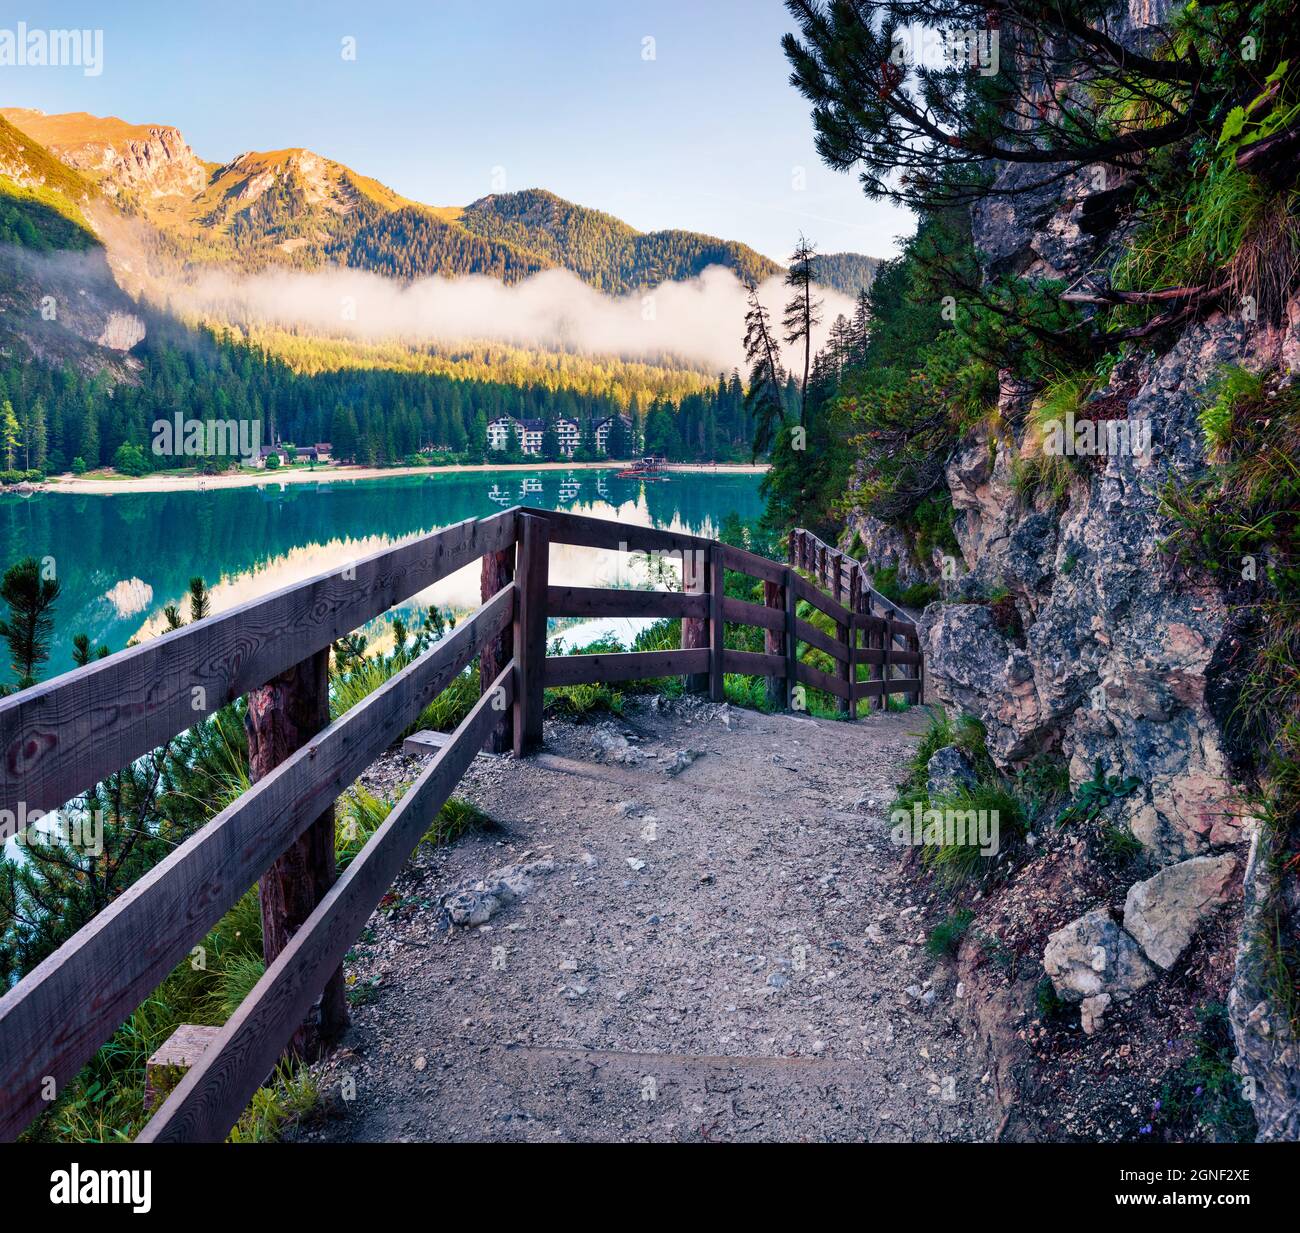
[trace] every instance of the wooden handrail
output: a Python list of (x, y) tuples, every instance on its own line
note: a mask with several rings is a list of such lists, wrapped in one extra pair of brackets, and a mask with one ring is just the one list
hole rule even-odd
[(827, 545), (813, 533), (801, 528), (796, 528), (791, 534), (791, 542), (795, 542), (795, 537), (801, 537), (830, 559), (849, 563), (851, 569), (859, 574), (862, 594), (868, 598), (872, 607), (879, 608), (899, 618), (903, 623), (915, 629), (915, 622), (906, 610), (884, 596), (871, 585), (867, 577), (865, 565), (837, 549)]
[(0, 842), (13, 835), (19, 814), (59, 808), (82, 792), (298, 662), (473, 561), (514, 542), (514, 511), (507, 511), (483, 521), (468, 520), (432, 534), (420, 536), (106, 658), (0, 700), (0, 830)]
[[(484, 603), (452, 632), (258, 778), (251, 786), (0, 998), (0, 1139), (13, 1139), (45, 1106), (49, 1079), (60, 1089), (253, 885), (330, 810), (334, 801), (478, 657), (483, 685), (479, 702), (338, 880), (310, 899), (256, 986), (140, 1135), (141, 1142), (222, 1139), (283, 1052), (361, 928), (469, 764), (485, 743), (521, 753), (541, 741), (544, 687), (680, 676), (721, 702), (726, 672), (765, 676), (771, 697), (793, 706), (802, 685), (833, 695), (852, 717), (860, 700), (920, 693), (923, 662), (915, 625), (813, 537), (791, 539), (791, 563), (784, 564), (698, 536), (530, 508), (519, 508), (415, 538), (0, 701), (0, 810), (0, 842), (17, 829), (24, 811), (55, 809), (243, 694), (255, 692), (261, 708), (283, 705), (269, 685), (365, 622), (481, 557)], [(684, 593), (550, 585), (550, 543), (599, 549), (682, 554)], [(547, 619), (558, 615), (681, 618), (682, 650), (546, 657)], [(726, 649), (727, 623), (763, 629), (763, 653)], [(763, 604), (725, 596), (728, 569), (763, 583)], [(800, 597), (835, 622), (837, 638), (797, 618)], [(814, 562), (821, 578), (834, 561), (833, 597), (802, 577), (795, 566)], [(801, 643), (829, 654), (836, 672), (823, 672), (798, 657)], [(857, 680), (861, 665), (878, 670), (878, 679)]]

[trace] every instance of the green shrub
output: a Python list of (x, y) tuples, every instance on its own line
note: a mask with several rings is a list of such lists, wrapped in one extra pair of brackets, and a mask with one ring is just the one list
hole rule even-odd
[(967, 909), (959, 909), (951, 914), (942, 922), (930, 931), (926, 944), (927, 953), (934, 957), (955, 957), (962, 941), (974, 919), (974, 913)]
[[(978, 784), (929, 800), (930, 809), (961, 811), (986, 811), (997, 816), (999, 843), (999, 853), (1005, 852), (1010, 843), (1024, 836), (1027, 828), (1022, 802), (1010, 790), (999, 784)], [(921, 849), (923, 863), (948, 887), (956, 887), (989, 871), (994, 857), (985, 857), (977, 844), (969, 843), (926, 847)]]
[(1115, 775), (1107, 776), (1104, 771), (1101, 758), (1097, 757), (1094, 778), (1080, 785), (1073, 798), (1060, 812), (1056, 820), (1059, 825), (1090, 822), (1116, 802), (1130, 795), (1142, 785), (1140, 779), (1132, 776), (1122, 778)]

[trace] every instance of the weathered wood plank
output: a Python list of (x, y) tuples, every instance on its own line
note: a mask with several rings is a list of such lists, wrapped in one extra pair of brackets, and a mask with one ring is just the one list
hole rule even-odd
[(797, 608), (798, 598), (795, 584), (800, 576), (792, 569), (787, 571), (782, 591), (785, 609), (784, 651), (786, 660), (785, 691), (785, 700), (787, 709), (795, 709), (795, 691), (798, 685), (798, 665)]
[(527, 512), (518, 514), (518, 599), (513, 634), (515, 651), (514, 720), (514, 752), (517, 756), (541, 744), (543, 739), (544, 699), (543, 673), (546, 654), (546, 609), (549, 580), (549, 524), (546, 519)]
[[(480, 586), (481, 602), (486, 603), (500, 591), (513, 583), (515, 567), (515, 544), (495, 553), (483, 555)], [(485, 644), (480, 655), (480, 693), (485, 692), (507, 664), (513, 660), (513, 627), (511, 624), (496, 638)], [(513, 708), (501, 712), (500, 718), (489, 742), (490, 752), (499, 754), (513, 748)]]
[[(328, 648), (324, 648), (250, 693), (244, 722), (248, 741), (250, 781), (259, 782), (330, 723)], [(291, 844), (259, 881), (264, 960), (269, 965), (318, 904), (336, 878), (334, 802)], [(294, 1052), (303, 1057), (314, 1056), (343, 1036), (349, 1021), (341, 968), (332, 975), (308, 1021), (299, 1024), (291, 1039)]]
[(719, 545), (718, 550), (721, 554), (726, 568), (753, 578), (765, 581), (780, 583), (784, 577), (785, 567), (780, 563), (728, 545)]
[(641, 527), (625, 523), (554, 511), (526, 508), (520, 512), (545, 519), (550, 526), (552, 542), (578, 546), (634, 552), (649, 551), (707, 551), (712, 542), (708, 539), (677, 532)]
[(808, 602), (828, 616), (837, 621), (847, 620), (851, 614), (827, 595), (817, 586), (795, 573), (795, 587), (798, 597)]
[(490, 551), (501, 551), (514, 537), (512, 512), (481, 521), (470, 520), (404, 543), (114, 655), (0, 701), (0, 812), (0, 842), (15, 832), (20, 803), (28, 810), (59, 808), (86, 789), (311, 654)]
[(847, 683), (840, 679), (800, 661), (797, 672), (799, 682), (830, 694), (838, 698), (846, 698), (848, 690)]
[(710, 555), (708, 568), (709, 602), (709, 693), (711, 701), (718, 703), (725, 701), (724, 664), (725, 640), (725, 623), (723, 609), (725, 594), (725, 568), (719, 548), (715, 546)]
[(671, 592), (565, 586), (549, 586), (547, 594), (547, 614), (551, 617), (600, 617), (705, 618), (708, 613), (708, 598), (704, 595)]
[(783, 680), (786, 674), (786, 664), (785, 655), (778, 653), (759, 653), (728, 649), (723, 654), (724, 672), (733, 674), (768, 677)]
[(880, 669), (882, 688), (878, 698), (878, 709), (886, 711), (888, 704), (889, 684), (893, 677), (893, 670), (891, 666), (892, 640), (889, 630), (890, 622), (886, 621), (881, 634), (881, 644), (883, 651)]
[[(780, 631), (784, 629), (784, 613), (779, 606), (779, 595), (776, 600), (776, 605), (762, 605), (729, 597), (724, 597), (723, 608), (723, 617), (726, 622), (734, 624), (759, 627), (769, 631)], [(779, 591), (779, 583), (765, 583), (765, 598), (768, 597), (768, 588)]]
[(765, 621), (764, 646), (765, 655), (781, 660), (781, 672), (772, 672), (767, 681), (766, 696), (769, 703), (774, 707), (784, 705), (786, 688), (784, 682), (786, 667), (784, 659), (784, 636), (785, 624), (784, 601), (784, 588), (782, 583), (765, 581), (763, 585)]
[(797, 631), (799, 640), (826, 653), (841, 662), (847, 662), (848, 656), (847, 647), (836, 639), (829, 636), (816, 627), (800, 619), (797, 624)]
[(139, 1142), (221, 1142), (264, 1079), (287, 1042), (288, 1033), (316, 997), (316, 991), (353, 944), (374, 909), (430, 826), (497, 722), (492, 693), (500, 689), (509, 701), (514, 677), (512, 664), (501, 674), (458, 728), (454, 739), (420, 775), (274, 963), (267, 970), (197, 1064), (191, 1068), (137, 1138)]
[(545, 660), (545, 684), (551, 686), (603, 682), (631, 681), (707, 673), (710, 652), (706, 649), (687, 651), (675, 650), (652, 652), (551, 657)]
[(514, 588), (505, 591), (268, 774), (145, 875), (0, 999), (0, 1140), (13, 1139), (44, 1107), (42, 1084), (47, 1075), (62, 1086), (287, 848), (474, 658), (482, 644), (505, 628), (514, 607)]
[[(688, 592), (707, 599), (708, 553), (689, 552), (683, 556), (683, 587)], [(705, 615), (683, 619), (681, 626), (681, 647), (684, 652), (707, 650), (709, 646), (708, 622)], [(686, 676), (685, 687), (690, 693), (706, 693), (709, 689), (709, 676), (706, 663), (705, 671)]]

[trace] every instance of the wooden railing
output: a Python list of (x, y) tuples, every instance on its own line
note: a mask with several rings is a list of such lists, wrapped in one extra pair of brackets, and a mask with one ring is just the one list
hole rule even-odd
[[(685, 676), (692, 687), (722, 701), (725, 673), (765, 676), (773, 698), (798, 707), (801, 685), (833, 694), (851, 716), (860, 700), (904, 693), (920, 699), (921, 659), (914, 625), (861, 583), (849, 580), (847, 606), (800, 575), (808, 541), (796, 532), (787, 566), (701, 537), (534, 509), (514, 509), (417, 538), (0, 700), (0, 841), (38, 810), (56, 809), (242, 695), (247, 695), (252, 785), (0, 998), (0, 1140), (18, 1135), (254, 883), (261, 884), (267, 969), (248, 996), (148, 1122), (139, 1141), (222, 1140), (288, 1047), (301, 1051), (312, 1034), (327, 1042), (347, 1026), (338, 972), (344, 956), (476, 754), (486, 746), (523, 752), (541, 741), (545, 686)], [(334, 641), (480, 558), (483, 605), (446, 637), (333, 722), (328, 722), (327, 655)], [(333, 867), (333, 802), (477, 658), (482, 686), (480, 700), (340, 876)], [(550, 585), (550, 544), (672, 555), (680, 560), (684, 589), (679, 593)], [(566, 616), (680, 617), (681, 649), (613, 655), (546, 656), (547, 618)], [(764, 653), (733, 650), (724, 646), (727, 624), (764, 629)], [(726, 596), (727, 570), (764, 583), (763, 605)], [(839, 634), (834, 639), (796, 615), (800, 598), (831, 618)], [(832, 675), (802, 662), (800, 644), (824, 650), (838, 667)]]

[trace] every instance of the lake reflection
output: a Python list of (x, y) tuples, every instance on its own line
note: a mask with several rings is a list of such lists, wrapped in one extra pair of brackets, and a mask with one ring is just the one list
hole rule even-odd
[[(174, 602), (184, 610), (190, 576), (203, 575), (213, 593), (213, 611), (221, 611), (380, 550), (405, 537), (522, 504), (707, 535), (714, 533), (729, 512), (749, 522), (762, 513), (758, 475), (676, 473), (665, 483), (618, 479), (614, 471), (547, 471), (420, 475), (367, 481), (273, 484), (254, 488), (83, 496), (39, 493), (27, 499), (0, 497), (0, 569), (24, 556), (53, 557), (63, 592), (56, 608), (56, 638), (44, 677), (71, 669), (71, 638), (81, 631), (114, 650), (162, 631), (162, 606)], [(559, 585), (644, 584), (646, 572), (616, 554), (556, 545), (552, 551), (552, 580)], [(415, 601), (462, 609), (478, 604), (478, 563), (443, 581)]]

